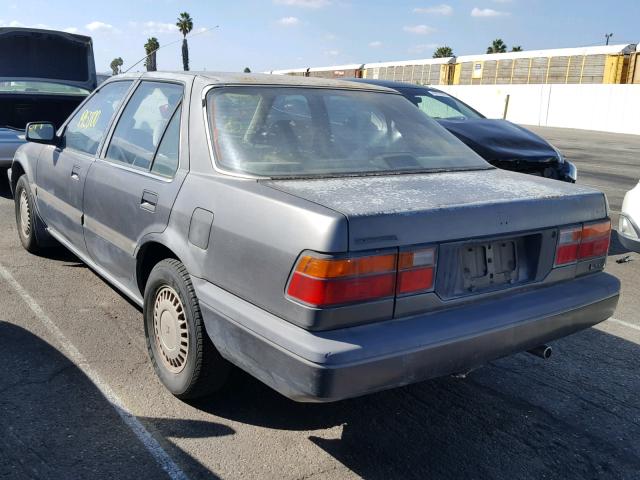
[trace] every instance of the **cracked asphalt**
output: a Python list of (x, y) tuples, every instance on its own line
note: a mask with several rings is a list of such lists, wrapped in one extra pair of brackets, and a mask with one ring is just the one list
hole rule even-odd
[[(607, 269), (623, 281), (623, 295), (614, 320), (554, 343), (554, 356), (546, 362), (525, 353), (499, 360), (462, 378), (444, 378), (370, 396), (327, 405), (299, 404), (289, 401), (247, 375), (237, 372), (224, 392), (210, 399), (189, 404), (173, 399), (158, 382), (146, 357), (141, 312), (69, 253), (59, 249), (47, 258), (30, 255), (21, 248), (16, 232), (12, 201), (4, 185), (0, 190), (0, 263), (34, 300), (97, 374), (118, 396), (189, 478), (262, 478), (305, 479), (353, 478), (506, 479), (640, 479), (640, 317), (639, 313), (640, 255), (626, 252), (614, 238)], [(9, 283), (0, 279), (0, 478), (14, 479), (137, 478), (167, 478), (165, 474), (83, 370), (75, 362)], [(608, 195), (616, 223), (623, 193), (640, 180), (640, 137), (568, 130), (535, 128), (579, 165), (579, 182), (602, 188)], [(619, 264), (614, 261), (630, 254), (631, 262)]]

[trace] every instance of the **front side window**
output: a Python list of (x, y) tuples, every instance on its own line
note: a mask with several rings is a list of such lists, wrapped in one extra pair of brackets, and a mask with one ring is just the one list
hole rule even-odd
[[(150, 170), (154, 157), (169, 123), (176, 113), (182, 99), (183, 89), (181, 85), (159, 82), (149, 82), (145, 81), (140, 84), (126, 106), (119, 120), (106, 153), (106, 159), (144, 170)], [(179, 125), (179, 113), (176, 121)]]
[(132, 81), (119, 81), (104, 85), (86, 102), (70, 121), (64, 132), (65, 146), (72, 149), (92, 155), (96, 153), (112, 117), (117, 110), (131, 85)]
[(357, 90), (341, 90), (295, 87), (242, 87), (213, 88), (206, 96), (210, 131), (216, 161), (223, 170), (245, 174), (272, 177), (392, 173), (407, 171), (457, 170), (491, 168), (488, 164), (456, 138), (417, 109), (401, 95)]

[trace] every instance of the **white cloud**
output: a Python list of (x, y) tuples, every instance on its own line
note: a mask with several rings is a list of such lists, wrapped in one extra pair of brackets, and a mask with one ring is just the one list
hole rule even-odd
[(327, 6), (331, 4), (331, 0), (274, 0), (274, 4), (282, 5), (298, 7), (316, 9), (321, 8)]
[(23, 28), (27, 27), (32, 28), (54, 30), (54, 28), (48, 25), (40, 23), (36, 24), (26, 24), (20, 21), (14, 20), (7, 22), (0, 20), (0, 27), (6, 27)]
[(510, 12), (499, 11), (489, 8), (480, 8), (474, 7), (471, 12), (471, 16), (476, 17), (491, 17), (508, 16)]
[(497, 3), (501, 3), (503, 4), (508, 3), (512, 3), (512, 0), (493, 0), (493, 2)]
[(448, 16), (453, 14), (453, 8), (449, 5), (445, 4), (435, 5), (436, 6), (414, 8), (413, 12), (420, 14), (431, 14)]
[(297, 17), (291, 16), (287, 16), (289, 17), (284, 17), (278, 20), (278, 23), (283, 26), (292, 26), (297, 25), (301, 22), (300, 21)]
[(145, 22), (129, 22), (129, 25), (138, 29), (142, 29), (143, 34), (158, 34), (173, 33), (179, 31), (176, 25), (172, 23), (166, 23), (154, 21), (147, 21)]
[(327, 50), (329, 51), (325, 51), (325, 55), (331, 56), (334, 57), (339, 55), (340, 53), (340, 51), (336, 50)]
[(368, 47), (376, 48), (380, 47), (384, 44), (381, 41), (377, 40), (375, 41), (373, 41), (368, 44), (370, 46)]
[(69, 33), (76, 33), (78, 32), (78, 28), (74, 27), (68, 27), (63, 30), (63, 31)]
[(99, 21), (93, 21), (86, 25), (85, 26), (86, 29), (92, 32), (96, 32), (101, 31), (109, 32), (114, 31), (114, 27), (110, 24)]
[(426, 35), (435, 32), (436, 30), (432, 27), (425, 25), (417, 25), (413, 26), (404, 26), (403, 29), (406, 32), (419, 35)]
[(420, 44), (412, 46), (408, 50), (408, 52), (412, 54), (420, 54), (424, 53), (428, 51), (431, 51), (438, 47), (438, 44)]
[(324, 37), (325, 40), (329, 41), (333, 41), (337, 39), (337, 37), (335, 34), (331, 33), (327, 33)]

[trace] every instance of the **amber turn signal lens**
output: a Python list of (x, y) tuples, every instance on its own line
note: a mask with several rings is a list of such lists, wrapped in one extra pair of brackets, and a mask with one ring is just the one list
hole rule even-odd
[(388, 272), (393, 272), (396, 268), (396, 254), (383, 255), (360, 257), (344, 259), (338, 259), (316, 258), (309, 256), (302, 257), (296, 267), (296, 272), (317, 278), (329, 278), (346, 277)]

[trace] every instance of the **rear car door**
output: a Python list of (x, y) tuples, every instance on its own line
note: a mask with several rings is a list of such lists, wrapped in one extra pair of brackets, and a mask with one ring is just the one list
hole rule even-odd
[(97, 264), (104, 268), (125, 287), (135, 291), (135, 249), (146, 234), (162, 232), (166, 227), (175, 198), (186, 175), (186, 165), (180, 165), (181, 137), (181, 129), (187, 127), (183, 110), (184, 84), (156, 81), (141, 81), (117, 120), (110, 139), (101, 157), (92, 165), (85, 185), (84, 206), (84, 232), (88, 253)]
[(92, 95), (76, 112), (66, 125), (60, 146), (47, 145), (43, 149), (38, 161), (36, 176), (36, 194), (38, 211), (48, 226), (82, 252), (86, 252), (82, 226), (83, 191), (87, 173), (103, 140), (114, 115), (132, 84), (132, 81), (119, 81), (106, 84)]

